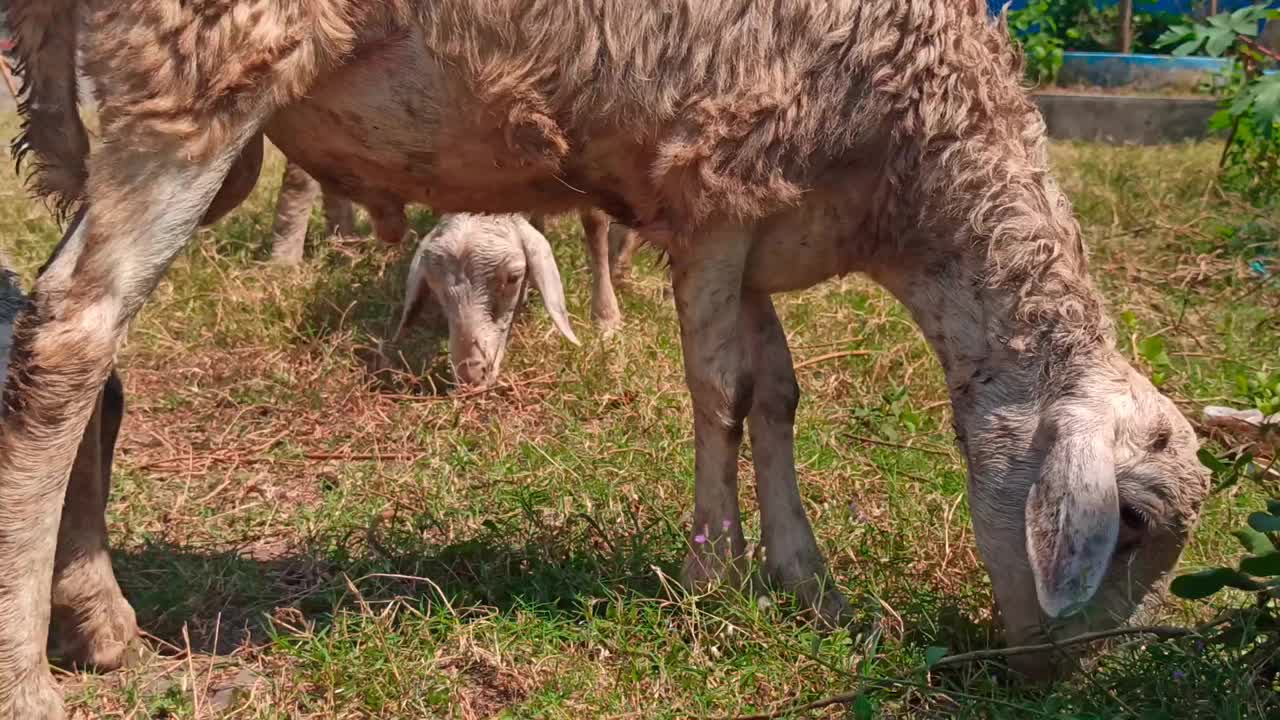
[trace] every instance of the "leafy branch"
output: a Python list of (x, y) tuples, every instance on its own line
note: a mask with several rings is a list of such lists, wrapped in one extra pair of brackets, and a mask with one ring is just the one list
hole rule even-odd
[(1268, 66), (1280, 62), (1280, 54), (1266, 48), (1257, 41), (1262, 22), (1280, 22), (1280, 10), (1272, 10), (1263, 3), (1209, 17), (1204, 23), (1186, 23), (1173, 26), (1160, 37), (1158, 45), (1172, 48), (1172, 55), (1183, 56), (1199, 53), (1232, 59), (1227, 93), (1222, 109), (1211, 122), (1212, 129), (1228, 129), (1227, 138), (1219, 164), (1228, 185), (1242, 191), (1252, 200), (1265, 205), (1273, 202), (1280, 188), (1280, 74), (1264, 73)]

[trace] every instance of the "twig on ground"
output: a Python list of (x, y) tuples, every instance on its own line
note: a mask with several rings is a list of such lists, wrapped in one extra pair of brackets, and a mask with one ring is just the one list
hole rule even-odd
[[(1177, 639), (1199, 634), (1199, 630), (1169, 626), (1137, 626), (1087, 633), (1060, 641), (1040, 644), (978, 651), (947, 656), (930, 666), (924, 666), (919, 669), (929, 671), (952, 666), (1031, 653), (1058, 650), (1075, 645), (1086, 644), (1116, 637), (1144, 634), (1152, 635), (1161, 640)], [(769, 720), (812, 711), (826, 707), (853, 702), (867, 690), (883, 684), (900, 684), (896, 679), (870, 679), (860, 689), (833, 695), (803, 704), (793, 705), (769, 712), (751, 715), (738, 716), (732, 720)]]
[(438, 402), (462, 399), (503, 391), (511, 391), (523, 386), (538, 384), (544, 384), (554, 380), (554, 373), (550, 373), (541, 376), (524, 380), (505, 381), (491, 386), (444, 395), (415, 395), (393, 394), (380, 394), (381, 398), (400, 401), (417, 402)]
[[(133, 470), (153, 470), (177, 464), (190, 465), (202, 464), (209, 465), (299, 464), (306, 460), (319, 461), (362, 461), (367, 460), (390, 461), (412, 461), (422, 456), (424, 452), (365, 453), (316, 452), (307, 452), (296, 458), (277, 458), (262, 456), (242, 456), (222, 454), (214, 454), (198, 456), (171, 456), (133, 466)], [(220, 487), (206, 497), (212, 496), (224, 488)]]
[(1061, 641), (1030, 645), (984, 650), (948, 656), (941, 659), (929, 669), (935, 669), (978, 661), (1008, 657), (1039, 652), (1045, 652), (1081, 644), (1086, 644), (1115, 637), (1135, 635), (1152, 635), (1161, 640), (1175, 639), (1200, 634), (1197, 629), (1168, 626), (1139, 626), (1119, 628), (1082, 634)]
[(806, 360), (793, 366), (793, 369), (797, 371), (803, 368), (818, 364), (824, 362), (845, 357), (862, 356), (870, 356), (874, 351), (864, 350), (850, 350), (828, 353)]
[(1148, 224), (1127, 228), (1123, 228), (1115, 232), (1100, 238), (1094, 242), (1098, 244), (1128, 236), (1135, 235), (1159, 228), (1159, 223), (1152, 223)]
[(930, 446), (919, 446), (902, 443), (897, 443), (848, 433), (847, 437), (857, 441), (892, 448), (918, 451), (942, 457), (953, 458), (953, 454), (943, 449)]

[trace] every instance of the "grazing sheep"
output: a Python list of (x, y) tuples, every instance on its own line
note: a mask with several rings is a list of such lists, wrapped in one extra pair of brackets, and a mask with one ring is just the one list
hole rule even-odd
[[(10, 0), (8, 16), (25, 70), (27, 123), (16, 147), (33, 160), (33, 189), (76, 217), (15, 327), (0, 458), (0, 717), (61, 718), (61, 702), (43, 657), (58, 546), (58, 507), (83, 432), (126, 327), (201, 220), (233, 202), (265, 134), (308, 173), (395, 225), (395, 210), (416, 201), (444, 212), (558, 212), (598, 206), (668, 254), (694, 414), (695, 492), (686, 580), (696, 587), (746, 580), (736, 469), (745, 424), (751, 434), (766, 573), (833, 621), (845, 611), (811, 530), (796, 482), (792, 428), (799, 394), (786, 338), (769, 296), (857, 270), (877, 280), (905, 303), (943, 365), (968, 472), (975, 535), (1010, 642), (1123, 622), (1160, 591), (1194, 525), (1208, 486), (1191, 426), (1119, 353), (1068, 202), (1048, 172), (1043, 121), (1021, 86), (1020, 64), (1004, 30), (989, 20), (983, 0), (311, 0)], [(72, 52), (77, 27), (93, 29), (79, 43), (99, 97), (102, 142), (89, 153), (75, 105)], [(78, 607), (87, 655), (126, 640), (121, 601)], [(1041, 676), (1073, 666), (1062, 653), (1017, 656), (1017, 667)], [(79, 596), (119, 597), (106, 573), (82, 578)]]
[(438, 225), (419, 243), (408, 272), (404, 307), (396, 337), (401, 338), (409, 326), (430, 306), (443, 314), (449, 327), (450, 359), (458, 384), (483, 387), (495, 380), (504, 358), (512, 324), (519, 307), (524, 303), (530, 286), (537, 288), (555, 327), (573, 344), (580, 344), (571, 327), (559, 272), (550, 246), (543, 234), (521, 215), (483, 215), (461, 214), (443, 216)]
[[(272, 260), (279, 264), (293, 266), (302, 262), (306, 234), (315, 198), (322, 193), (326, 220), (326, 237), (355, 235), (355, 216), (351, 201), (330, 191), (326, 191), (298, 165), (290, 161), (286, 165), (277, 202), (272, 241)], [(634, 231), (614, 223), (603, 212), (592, 209), (580, 213), (592, 276), (592, 316), (595, 323), (607, 336), (621, 327), (622, 319), (616, 296), (614, 286), (624, 280), (629, 271), (632, 255), (638, 243), (638, 237)], [(538, 216), (529, 220), (538, 233), (545, 233), (545, 218)], [(498, 367), (495, 363), (486, 378), (496, 378)], [(419, 254), (426, 248), (425, 240), (418, 247)], [(418, 280), (425, 282), (426, 276), (419, 276)], [(411, 283), (410, 293), (417, 287)]]
[[(451, 367), (460, 385), (483, 387), (496, 380), (505, 355), (512, 323), (531, 286), (538, 290), (555, 327), (572, 343), (579, 344), (569, 321), (561, 278), (550, 246), (542, 232), (540, 217), (530, 221), (518, 214), (486, 215), (463, 213), (443, 216), (437, 226), (419, 242), (408, 273), (404, 306), (397, 334), (398, 339), (430, 307), (443, 314), (449, 329)], [(608, 336), (622, 325), (612, 282), (608, 225), (609, 219), (597, 210), (582, 213), (590, 270), (593, 278), (592, 303), (594, 323)], [(627, 238), (622, 239), (614, 264), (627, 252)]]

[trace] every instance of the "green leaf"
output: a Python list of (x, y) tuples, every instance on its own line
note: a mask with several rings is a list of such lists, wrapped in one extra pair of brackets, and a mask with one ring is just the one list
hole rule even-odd
[(931, 668), (935, 665), (948, 654), (948, 648), (940, 646), (931, 646), (926, 649), (925, 655), (927, 667)]
[(1236, 95), (1230, 104), (1228, 110), (1233, 117), (1245, 114), (1251, 106), (1253, 101), (1251, 92), (1247, 87), (1243, 91)]
[(1236, 40), (1236, 36), (1228, 30), (1223, 31), (1218, 31), (1211, 34), (1205, 46), (1206, 52), (1213, 57), (1219, 57), (1232, 47)]
[(1216, 475), (1223, 473), (1229, 470), (1230, 466), (1219, 458), (1210, 450), (1206, 448), (1200, 448), (1197, 452), (1197, 456), (1201, 463), (1203, 465)]
[(1248, 523), (1249, 527), (1259, 532), (1266, 533), (1273, 533), (1280, 532), (1280, 517), (1274, 514), (1261, 512), (1254, 512), (1248, 516)]
[(1194, 38), (1179, 45), (1172, 50), (1172, 55), (1177, 56), (1188, 56), (1198, 51), (1204, 41), (1199, 38)]
[(1248, 469), (1249, 465), (1253, 462), (1253, 457), (1251, 453), (1245, 452), (1236, 457), (1232, 465), (1232, 472), (1241, 473)]
[(1240, 36), (1253, 37), (1257, 36), (1258, 32), (1258, 25), (1256, 21), (1246, 19), (1232, 25), (1232, 30)]
[(1241, 571), (1259, 577), (1273, 577), (1280, 576), (1280, 554), (1274, 551), (1268, 554), (1257, 557), (1244, 558), (1240, 563)]
[(1259, 19), (1256, 15), (1256, 7), (1250, 6), (1239, 9), (1231, 14), (1228, 25), (1236, 34), (1252, 37), (1257, 35), (1258, 31), (1258, 23)]
[(1272, 515), (1280, 516), (1280, 500), (1274, 499), (1267, 500), (1267, 511)]
[(1161, 367), (1170, 365), (1170, 360), (1166, 350), (1166, 343), (1162, 336), (1152, 336), (1143, 340), (1139, 345), (1139, 353), (1154, 367)]
[(1165, 47), (1190, 41), (1194, 36), (1194, 31), (1191, 25), (1171, 25), (1166, 31), (1159, 36), (1155, 42), (1156, 46), (1161, 47)]
[(1260, 556), (1276, 552), (1276, 548), (1266, 535), (1250, 527), (1233, 531), (1232, 535), (1238, 540), (1248, 553), (1255, 556)]
[(1238, 394), (1242, 396), (1247, 396), (1249, 393), (1249, 380), (1247, 375), (1243, 373), (1238, 373), (1235, 377), (1235, 383)]
[(1226, 130), (1230, 128), (1234, 122), (1234, 117), (1228, 109), (1222, 109), (1213, 114), (1209, 120), (1208, 126), (1210, 130), (1219, 131)]
[(851, 705), (852, 714), (855, 720), (873, 720), (876, 716), (876, 709), (874, 704), (870, 698), (865, 694), (859, 694), (853, 701)]
[(1273, 75), (1260, 78), (1250, 85), (1255, 119), (1261, 128), (1266, 129), (1275, 123), (1280, 116), (1280, 76)]
[(1186, 599), (1194, 600), (1206, 598), (1227, 587), (1256, 592), (1264, 586), (1237, 571), (1229, 568), (1214, 568), (1198, 572), (1179, 576), (1170, 583), (1170, 590), (1174, 595)]

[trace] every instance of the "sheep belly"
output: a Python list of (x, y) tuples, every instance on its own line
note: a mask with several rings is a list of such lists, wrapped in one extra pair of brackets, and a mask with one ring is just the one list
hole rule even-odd
[(305, 98), (279, 111), (267, 124), (265, 134), (286, 156), (327, 187), (365, 205), (422, 203), (439, 212), (472, 212), (567, 211), (583, 204), (582, 192), (567, 186), (558, 174), (563, 172), (555, 153), (539, 146), (513, 145), (510, 118), (489, 108), (449, 80), (424, 46), (419, 27), (360, 50), (353, 60), (320, 79)]
[(855, 191), (838, 197), (813, 194), (801, 205), (768, 218), (757, 224), (751, 238), (752, 245), (745, 270), (744, 287), (760, 292), (773, 293), (806, 289), (830, 278), (866, 269), (874, 254), (874, 234), (869, 205), (859, 198), (869, 197), (871, 193), (858, 191), (858, 186), (852, 186)]

